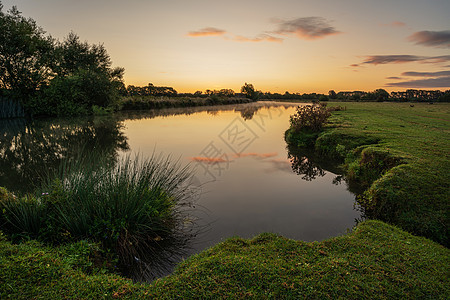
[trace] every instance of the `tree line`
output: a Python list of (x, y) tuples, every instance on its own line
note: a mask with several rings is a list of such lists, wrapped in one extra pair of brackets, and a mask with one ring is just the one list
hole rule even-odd
[(330, 100), (355, 101), (450, 101), (450, 92), (414, 90), (389, 93), (381, 88), (371, 92), (356, 91), (335, 93), (332, 89), (327, 95), (315, 93), (293, 93), (285, 92), (284, 94), (258, 91), (252, 84), (245, 83), (238, 94), (231, 89), (198, 91), (194, 93), (178, 93), (173, 87), (157, 86), (150, 83), (142, 87), (131, 85), (126, 87), (123, 80), (124, 68), (112, 66), (111, 59), (103, 44), (91, 44), (82, 41), (78, 35), (71, 32), (61, 41), (46, 33), (33, 19), (24, 17), (15, 6), (5, 12), (0, 0), (0, 117), (44, 115), (50, 116), (87, 114), (105, 110), (118, 110), (121, 104), (121, 96), (155, 96), (209, 98), (214, 99), (226, 97), (244, 97), (254, 100), (280, 99), (293, 100), (297, 99), (325, 101)]

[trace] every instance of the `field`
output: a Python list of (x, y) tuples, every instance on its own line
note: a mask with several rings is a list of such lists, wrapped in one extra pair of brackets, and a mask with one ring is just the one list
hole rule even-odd
[(364, 175), (363, 165), (373, 170), (380, 166), (382, 162), (378, 161), (378, 167), (369, 158), (371, 153), (376, 155), (381, 153), (384, 158), (385, 168), (381, 168), (376, 180), (371, 184), (368, 178), (368, 189), (362, 200), (368, 202), (368, 213), (377, 218), (399, 226), (404, 229), (415, 234), (422, 235), (448, 246), (449, 242), (448, 229), (450, 225), (449, 220), (449, 187), (450, 177), (448, 172), (450, 165), (450, 105), (446, 103), (437, 104), (417, 103), (346, 103), (347, 110), (334, 112), (332, 119), (333, 125), (337, 127), (333, 129), (331, 135), (336, 134), (346, 135), (350, 137), (354, 135), (376, 138), (379, 142), (368, 147), (364, 146), (357, 151), (361, 152), (360, 159), (348, 164), (349, 171), (356, 177)]

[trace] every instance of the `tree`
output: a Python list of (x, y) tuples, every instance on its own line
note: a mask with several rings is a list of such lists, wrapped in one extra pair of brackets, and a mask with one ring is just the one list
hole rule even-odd
[(251, 99), (253, 100), (257, 100), (259, 97), (259, 92), (254, 90), (256, 89), (254, 87), (252, 84), (249, 84), (245, 83), (244, 86), (241, 87), (241, 93), (245, 95), (246, 97)]
[(334, 90), (330, 90), (328, 93), (329, 99), (336, 99), (337, 97), (337, 95), (335, 91)]
[(41, 27), (37, 26), (36, 22), (30, 18), (24, 18), (15, 6), (5, 13), (3, 11), (3, 6), (0, 1), (0, 88), (9, 90), (13, 96), (20, 100), (23, 104), (27, 104), (30, 98), (37, 90), (46, 85), (53, 74), (52, 65), (52, 61), (54, 57), (54, 39), (50, 36), (45, 36), (45, 32)]
[(81, 42), (79, 37), (72, 32), (61, 42), (55, 40), (50, 36), (46, 36), (44, 30), (38, 26), (33, 19), (23, 17), (15, 6), (4, 14), (3, 7), (0, 1), (0, 88), (8, 91), (12, 96), (21, 102), (29, 114), (44, 114), (48, 115), (88, 113), (93, 105), (104, 107), (114, 105), (120, 91), (124, 94), (123, 74), (124, 68), (112, 68), (111, 60), (103, 44), (91, 45), (86, 42)]
[(61, 42), (57, 42), (55, 49), (55, 64), (54, 68), (57, 75), (60, 76), (65, 76), (73, 74), (81, 69), (96, 72), (107, 73), (111, 71), (112, 62), (103, 44), (95, 44), (91, 45), (85, 41), (86, 42), (81, 42), (79, 36), (72, 32)]
[(390, 95), (389, 94), (386, 90), (382, 89), (378, 89), (374, 91), (375, 99), (376, 97), (377, 101), (384, 101), (388, 99)]

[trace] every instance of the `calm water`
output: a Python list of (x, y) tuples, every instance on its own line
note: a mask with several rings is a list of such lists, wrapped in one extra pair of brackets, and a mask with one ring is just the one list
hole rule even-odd
[(105, 118), (85, 118), (68, 121), (61, 120), (25, 122), (18, 120), (0, 123), (1, 152), (0, 173), (0, 184), (14, 190), (32, 190), (31, 182), (35, 182), (34, 174), (39, 170), (56, 166), (61, 158), (75, 155), (83, 148), (101, 149), (113, 159), (121, 155), (137, 153), (145, 157), (162, 152), (185, 164), (190, 164), (196, 170), (193, 183), (201, 187), (201, 192), (191, 213), (198, 219), (197, 223), (202, 229), (202, 233), (192, 240), (186, 255), (198, 252), (231, 236), (251, 237), (263, 232), (273, 232), (295, 239), (308, 241), (321, 240), (344, 233), (355, 224), (355, 219), (360, 218), (360, 212), (354, 209), (354, 195), (348, 191), (345, 183), (340, 184), (335, 170), (330, 162), (317, 163), (313, 156), (300, 153), (294, 149), (288, 149), (284, 140), (284, 132), (289, 126), (289, 116), (295, 112), (295, 104), (257, 103), (231, 106), (171, 109), (156, 111), (125, 113)]

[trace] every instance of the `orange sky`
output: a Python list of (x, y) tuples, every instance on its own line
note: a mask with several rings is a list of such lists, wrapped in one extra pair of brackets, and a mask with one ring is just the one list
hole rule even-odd
[(7, 10), (14, 4), (26, 16), (31, 17), (52, 36), (62, 39), (72, 30), (89, 43), (104, 43), (115, 65), (125, 67), (125, 84), (144, 85), (150, 82), (155, 85), (172, 86), (179, 92), (194, 92), (198, 90), (230, 88), (238, 92), (245, 81), (251, 83), (261, 91), (301, 93), (353, 90), (371, 90), (383, 88), (389, 91), (411, 88), (444, 90), (450, 88), (450, 26), (448, 19), (450, 0), (407, 0), (385, 1), (349, 0), (308, 1), (294, 0), (237, 0), (219, 1), (151, 0), (147, 1), (137, 0), (120, 1), (116, 0), (75, 1), (65, 0), (11, 0), (2, 2)]

